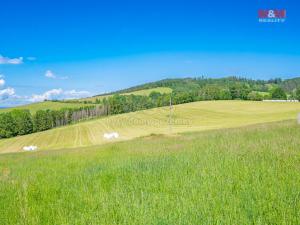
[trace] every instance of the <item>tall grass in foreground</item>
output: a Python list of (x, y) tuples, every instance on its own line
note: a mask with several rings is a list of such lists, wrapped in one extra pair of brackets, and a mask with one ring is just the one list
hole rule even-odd
[(172, 137), (152, 136), (121, 143), (112, 144), (99, 147), (75, 149), (72, 150), (0, 155), (0, 224), (300, 224), (300, 127), (291, 121), (241, 128), (197, 133), (188, 133)]

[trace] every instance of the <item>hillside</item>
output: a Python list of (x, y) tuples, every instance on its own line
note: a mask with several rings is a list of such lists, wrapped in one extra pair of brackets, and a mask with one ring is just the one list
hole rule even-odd
[[(64, 108), (76, 108), (88, 105), (83, 102), (88, 101), (96, 102), (94, 101), (97, 99), (101, 99), (110, 97), (113, 95), (102, 95), (100, 96), (96, 96), (88, 98), (79, 99), (79, 101), (77, 101), (69, 100), (65, 102), (63, 101), (47, 101), (35, 103), (9, 108), (0, 108), (0, 113), (3, 112), (8, 112), (14, 109), (26, 109), (30, 110), (30, 112), (34, 114), (36, 111), (41, 110), (51, 109), (52, 110), (58, 110)], [(132, 95), (130, 94), (136, 95), (147, 96), (152, 92), (154, 91), (162, 94), (167, 93), (171, 93), (172, 89), (163, 87), (159, 87), (157, 88), (156, 88), (141, 90), (125, 93), (121, 94), (124, 95)]]
[(0, 109), (0, 113), (3, 112), (8, 112), (14, 109), (26, 109), (30, 110), (30, 112), (34, 114), (36, 111), (41, 110), (51, 109), (52, 110), (57, 110), (63, 108), (74, 108), (83, 106), (87, 106), (85, 104), (81, 103), (67, 103), (61, 102), (47, 101), (43, 101), (45, 102), (41, 102), (25, 105), (19, 106), (11, 108)]
[(289, 91), (293, 90), (297, 88), (300, 88), (300, 77), (295, 78), (289, 79), (283, 81), (280, 85), (285, 91)]
[[(172, 92), (172, 89), (167, 87), (157, 87), (153, 88), (145, 89), (140, 89), (136, 91), (123, 92), (119, 94), (124, 95), (136, 95), (147, 96), (152, 92), (157, 92), (162, 94), (167, 93), (167, 94)], [(80, 101), (90, 101), (95, 102), (97, 98), (98, 99), (102, 100), (103, 98), (107, 98), (112, 96), (114, 94), (105, 94), (103, 95), (99, 95), (88, 98), (80, 99)]]
[[(115, 94), (126, 95), (134, 95), (147, 96), (153, 91), (162, 94), (168, 94), (172, 92), (177, 93), (190, 93), (192, 92), (199, 93), (200, 100), (208, 100), (215, 99), (215, 95), (221, 95), (219, 92), (225, 91), (226, 94), (230, 93), (232, 99), (257, 100), (262, 100), (259, 98), (270, 98), (268, 92), (275, 87), (281, 87), (290, 97), (296, 88), (300, 88), (300, 78), (295, 78), (283, 80), (279, 79), (272, 79), (267, 81), (261, 80), (254, 80), (236, 77), (214, 78), (209, 78), (200, 77), (196, 78), (166, 79), (128, 88), (102, 95), (97, 95), (92, 97), (74, 100), (63, 101), (48, 101), (10, 108), (0, 108), (0, 112), (7, 112), (13, 109), (28, 109), (34, 114), (37, 110), (46, 109), (51, 109), (55, 110), (63, 108), (74, 108), (84, 106), (84, 103), (94, 103), (98, 100), (103, 100), (103, 98), (108, 98)], [(261, 97), (253, 96), (247, 96), (252, 91)], [(217, 100), (223, 99), (219, 96)]]
[(164, 134), (177, 133), (189, 131), (199, 131), (203, 130), (236, 127), (252, 124), (276, 121), (291, 119), (295, 119), (300, 110), (300, 104), (296, 103), (264, 102), (240, 101), (203, 101), (173, 106), (172, 114), (171, 128), (169, 125), (169, 107), (164, 107), (111, 116), (54, 129), (46, 131), (18, 137), (0, 140), (0, 152), (17, 152), (22, 151), (23, 146), (34, 145), (38, 146), (40, 150), (48, 150), (89, 146), (102, 144), (108, 142), (103, 137), (104, 132), (118, 132), (120, 136), (119, 140), (128, 140), (134, 138), (154, 134)]
[(290, 93), (296, 88), (300, 87), (300, 77), (289, 79), (284, 80), (277, 78), (278, 79), (262, 80), (256, 80), (237, 77), (212, 78), (198, 77), (196, 78), (186, 78), (170, 79), (166, 79), (149, 83), (143, 84), (129, 88), (114, 92), (111, 93), (114, 94), (118, 93), (118, 94), (148, 89), (160, 87), (166, 87), (170, 88), (174, 91), (197, 91), (207, 85), (215, 85), (221, 87), (228, 87), (234, 85), (244, 85), (254, 90), (263, 92), (268, 91), (271, 87), (276, 86), (283, 88), (286, 92)]
[[(185, 134), (173, 136), (151, 136), (126, 142), (95, 147), (66, 150), (16, 154), (0, 154), (0, 220), (5, 224), (168, 224), (300, 224), (300, 204), (299, 197), (300, 183), (299, 162), (300, 130), (294, 121), (288, 121), (240, 128)], [(241, 117), (251, 117), (251, 111), (242, 113)], [(214, 114), (210, 107), (207, 112)]]

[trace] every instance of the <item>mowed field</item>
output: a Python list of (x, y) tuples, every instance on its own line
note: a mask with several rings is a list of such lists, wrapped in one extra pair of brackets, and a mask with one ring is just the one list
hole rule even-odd
[[(133, 140), (94, 147), (55, 151), (43, 151), (0, 155), (0, 224), (33, 224), (187, 224), (300, 224), (300, 127), (294, 119), (290, 121), (253, 125), (241, 128), (225, 129), (193, 133), (186, 133), (174, 136), (154, 135)], [(212, 117), (197, 115), (202, 119), (206, 118), (212, 123), (213, 119), (236, 124), (246, 123), (248, 117), (254, 123), (254, 116), (258, 121), (271, 117), (275, 119), (291, 117), (296, 106), (283, 105), (271, 106), (269, 111), (264, 104), (256, 111), (253, 104), (247, 103), (249, 112), (240, 113), (240, 103), (231, 103), (232, 110), (223, 106), (224, 118), (208, 103), (190, 105), (191, 112), (211, 113)], [(202, 104), (207, 106), (200, 109)]]
[(84, 106), (86, 106), (86, 104), (80, 103), (65, 103), (61, 102), (43, 101), (45, 102), (40, 102), (26, 105), (20, 106), (15, 107), (11, 108), (0, 109), (0, 113), (4, 112), (8, 112), (14, 109), (26, 109), (30, 110), (30, 112), (34, 114), (36, 111), (41, 110), (51, 109), (52, 110), (58, 110), (62, 108), (74, 108)]
[(300, 103), (278, 102), (262, 102), (240, 101), (203, 101), (173, 106), (171, 113), (171, 127), (169, 124), (169, 116), (170, 114), (169, 107), (165, 107), (135, 112), (96, 119), (72, 125), (32, 134), (13, 138), (0, 140), (0, 153), (13, 152), (21, 152), (24, 146), (33, 145), (38, 146), (39, 150), (48, 150), (72, 148), (83, 147), (102, 144), (113, 141), (102, 138), (105, 132), (117, 132), (121, 135), (116, 141), (127, 140), (152, 134), (174, 134), (183, 132), (208, 130), (243, 126), (253, 124), (291, 119), (296, 120), (297, 115), (300, 111)]
[[(167, 93), (171, 93), (172, 91), (172, 89), (167, 87), (159, 87), (155, 88), (147, 89), (136, 91), (125, 93), (119, 94), (122, 95), (133, 95), (148, 96), (152, 91), (158, 92), (162, 94)], [(98, 99), (102, 100), (103, 98), (107, 98), (113, 96), (111, 95), (103, 95), (101, 96), (96, 96), (87, 98), (79, 99), (82, 101), (96, 101), (96, 99)]]

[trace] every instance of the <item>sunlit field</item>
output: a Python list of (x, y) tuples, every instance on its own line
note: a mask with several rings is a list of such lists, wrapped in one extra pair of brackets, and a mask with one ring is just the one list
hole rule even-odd
[[(129, 141), (98, 146), (56, 151), (43, 151), (31, 153), (0, 154), (0, 224), (300, 224), (300, 172), (299, 168), (300, 158), (299, 148), (300, 144), (300, 126), (293, 120), (291, 121), (254, 125), (248, 127), (180, 134), (172, 136), (154, 135)], [(261, 113), (257, 118), (261, 118), (265, 113)], [(243, 113), (238, 121), (242, 121)], [(273, 115), (266, 111), (266, 115)], [(284, 111), (278, 113), (285, 115)], [(275, 120), (279, 116), (273, 116)], [(247, 117), (252, 114), (248, 112)]]
[(236, 127), (252, 124), (290, 119), (295, 119), (300, 110), (300, 103), (292, 103), (237, 101), (208, 101), (206, 102), (197, 102), (173, 106), (171, 113), (171, 122), (169, 122), (170, 112), (169, 107), (165, 107), (112, 116), (106, 117), (46, 131), (18, 137), (0, 140), (0, 152), (21, 152), (24, 146), (33, 145), (38, 146), (39, 150), (48, 150), (79, 147), (84, 147), (111, 142), (103, 138), (104, 132), (118, 132), (121, 137), (113, 141), (120, 141), (153, 134), (174, 134), (189, 131), (196, 131)]
[(34, 114), (36, 111), (41, 110), (51, 109), (52, 110), (58, 110), (64, 108), (76, 108), (84, 106), (86, 106), (86, 104), (80, 103), (69, 103), (59, 102), (47, 101), (43, 101), (45, 102), (40, 102), (26, 105), (9, 108), (0, 109), (0, 113), (4, 112), (8, 112), (14, 109), (26, 109), (30, 110), (30, 112)]
[[(172, 89), (167, 87), (159, 87), (155, 88), (145, 89), (142, 90), (130, 92), (119, 94), (122, 95), (135, 95), (146, 96), (150, 95), (151, 92), (157, 92), (163, 94), (167, 94), (172, 92)], [(80, 99), (80, 101), (90, 101), (95, 102), (97, 98), (98, 99), (101, 100), (105, 98), (111, 97), (114, 95), (100, 95), (102, 96), (97, 96), (86, 98)]]

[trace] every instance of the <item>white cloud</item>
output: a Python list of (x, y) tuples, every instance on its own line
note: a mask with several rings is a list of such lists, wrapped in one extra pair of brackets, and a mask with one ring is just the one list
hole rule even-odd
[(15, 64), (13, 65), (22, 64), (23, 62), (23, 57), (15, 58), (3, 57), (5, 56), (0, 55), (0, 64)]
[(68, 76), (58, 76), (53, 72), (51, 70), (47, 70), (45, 73), (45, 77), (53, 79), (56, 79), (65, 80), (69, 78)]
[(15, 91), (14, 89), (9, 87), (10, 88), (8, 88), (1, 90), (0, 91), (0, 100), (4, 100), (9, 98), (15, 95)]
[(40, 95), (32, 95), (32, 96), (29, 100), (33, 102), (38, 102), (46, 100), (50, 100), (57, 99), (55, 98), (62, 94), (63, 90), (61, 89), (53, 89), (48, 91), (47, 91)]
[(47, 70), (45, 74), (45, 77), (55, 79), (56, 77), (56, 76), (51, 70)]
[[(5, 80), (4, 79), (0, 79), (0, 87), (3, 86), (4, 86), (5, 82)], [(1, 78), (1, 77), (0, 76), (0, 78)]]
[[(86, 97), (91, 96), (91, 93), (87, 91), (78, 91), (74, 89), (72, 90), (64, 90), (60, 88), (56, 89), (49, 90), (41, 94), (34, 94), (30, 96), (22, 96), (18, 95), (15, 93), (15, 89), (10, 87), (8, 87), (4, 89), (0, 89), (0, 102), (1, 106), (14, 106), (18, 105), (27, 104), (30, 102), (40, 102), (46, 100), (54, 100), (73, 99), (77, 99)], [(5, 77), (4, 76), (0, 74), (1, 79), (0, 80), (0, 87), (5, 85), (5, 80), (1, 78)]]
[(90, 92), (86, 91), (77, 91), (75, 90), (65, 91), (62, 89), (53, 89), (48, 91), (47, 91), (42, 94), (39, 95), (37, 94), (32, 95), (28, 100), (31, 102), (40, 102), (46, 100), (56, 100), (69, 99), (73, 99), (87, 97), (90, 95)]

